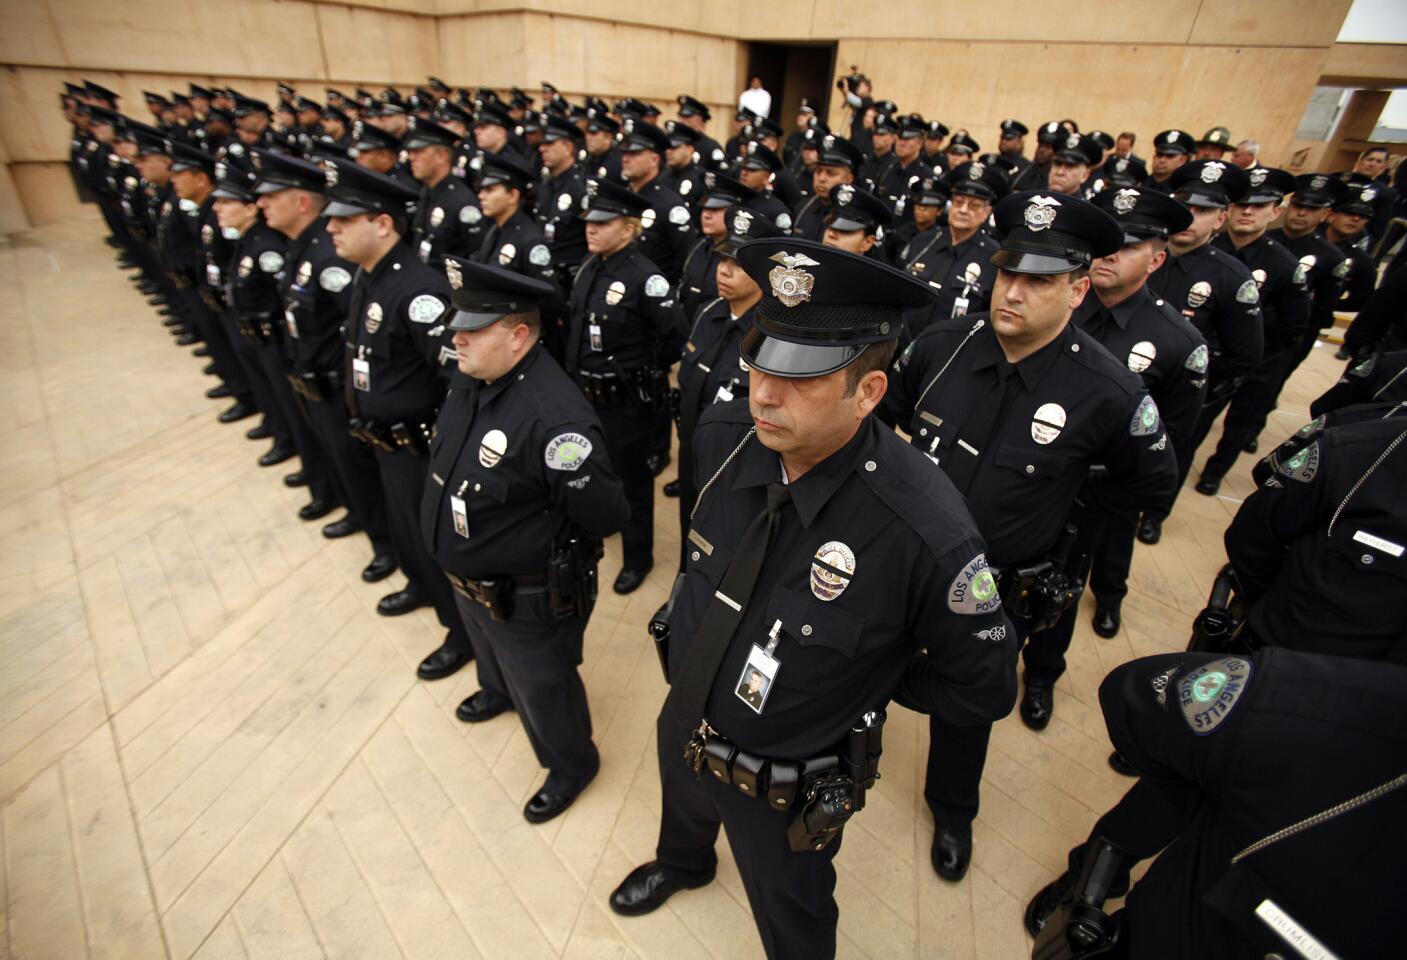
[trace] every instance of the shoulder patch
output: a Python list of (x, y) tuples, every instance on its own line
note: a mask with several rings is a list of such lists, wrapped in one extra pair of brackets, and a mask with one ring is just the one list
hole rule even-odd
[(1340, 279), (1347, 277), (1351, 268), (1351, 261), (1347, 259), (1343, 259), (1332, 271), (1334, 277)]
[(282, 269), (284, 262), (284, 257), (276, 251), (272, 250), (267, 250), (259, 255), (258, 262), (260, 269), (266, 273), (272, 274), (277, 272)]
[(663, 297), (668, 294), (670, 288), (667, 280), (662, 275), (654, 274), (647, 279), (644, 289), (647, 296), (654, 298)]
[(579, 469), (589, 456), (593, 448), (592, 444), (588, 438), (578, 433), (563, 433), (551, 439), (546, 446), (544, 453), (544, 460), (547, 467), (554, 470), (573, 472)]
[(979, 553), (961, 567), (948, 587), (947, 604), (950, 611), (963, 615), (983, 615), (996, 611), (1001, 605), (996, 579), (988, 564), (984, 553)]
[(776, 216), (774, 221), (776, 226), (783, 231), (790, 231), (793, 222), (789, 213), (783, 212)]
[(471, 204), (467, 204), (459, 210), (459, 219), (461, 223), (471, 225), (479, 223), (482, 219), (482, 213), (479, 208)]
[(1322, 414), (1300, 428), (1295, 435), (1302, 438), (1308, 438), (1321, 433), (1324, 428), (1326, 421), (1326, 416)]
[(1247, 689), (1252, 671), (1252, 662), (1245, 659), (1228, 657), (1206, 663), (1184, 677), (1178, 684), (1178, 698), (1182, 714), (1190, 729), (1199, 736), (1212, 734), (1223, 724)]
[(1237, 302), (1245, 304), (1255, 304), (1259, 302), (1259, 295), (1258, 288), (1254, 279), (1248, 279), (1239, 287), (1236, 293), (1235, 298)]
[(544, 244), (537, 244), (530, 248), (528, 255), (528, 262), (536, 266), (548, 266), (551, 262), (551, 254), (549, 248)]
[(351, 276), (347, 270), (339, 266), (332, 266), (323, 269), (319, 276), (319, 285), (333, 294), (344, 290), (351, 281)]
[(1315, 440), (1279, 465), (1278, 472), (1282, 476), (1302, 482), (1307, 483), (1312, 481), (1320, 466), (1320, 453), (1319, 442)]
[(1136, 437), (1149, 436), (1159, 431), (1161, 423), (1160, 416), (1155, 402), (1151, 396), (1144, 396), (1134, 413), (1130, 423), (1130, 434)]
[(1209, 348), (1204, 344), (1199, 344), (1188, 356), (1184, 364), (1185, 368), (1195, 373), (1204, 374), (1208, 371), (1209, 363)]
[(413, 322), (427, 324), (433, 323), (444, 313), (445, 305), (438, 297), (428, 294), (422, 294), (415, 297), (408, 306), (408, 316)]

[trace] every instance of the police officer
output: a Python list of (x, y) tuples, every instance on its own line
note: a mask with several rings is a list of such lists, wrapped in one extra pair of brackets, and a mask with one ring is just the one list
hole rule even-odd
[(662, 186), (676, 193), (692, 206), (696, 203), (703, 184), (703, 168), (699, 165), (696, 147), (699, 134), (695, 129), (677, 121), (667, 121), (664, 129), (668, 146), (664, 155), (665, 165), (660, 174), (660, 182)]
[(668, 137), (662, 130), (649, 124), (629, 121), (620, 146), (622, 157), (622, 173), (630, 188), (650, 204), (641, 217), (642, 232), (638, 243), (643, 254), (672, 282), (678, 278), (683, 261), (696, 237), (692, 213), (680, 195), (665, 186), (661, 176), (663, 158), (668, 146)]
[(833, 956), (838, 912), (833, 898), (836, 839), (876, 773), (884, 707), (891, 698), (959, 724), (986, 724), (1011, 710), (1014, 637), (990, 582), (982, 539), (951, 484), (872, 415), (882, 398), (903, 311), (931, 295), (925, 285), (874, 260), (793, 238), (749, 242), (737, 251), (742, 267), (764, 292), (740, 351), (750, 370), (749, 401), (719, 404), (703, 416), (694, 439), (702, 488), (688, 537), (692, 549), (667, 617), (666, 673), (672, 686), (657, 725), (663, 813), (655, 859), (633, 870), (610, 896), (611, 909), (626, 916), (651, 912), (677, 891), (713, 881), (719, 825), (725, 826), (765, 951), (772, 958)]
[(871, 145), (866, 161), (859, 174), (861, 180), (867, 181), (872, 184), (878, 184), (898, 162), (893, 149), (897, 134), (897, 122), (890, 114), (881, 112), (876, 115), (872, 131)]
[[(1144, 189), (1155, 190), (1171, 193), (1178, 187), (1178, 183), (1172, 180), (1174, 173), (1189, 163), (1195, 147), (1192, 135), (1182, 130), (1171, 129), (1160, 132), (1154, 139), (1154, 155), (1150, 174), (1139, 186)], [(1234, 166), (1227, 162), (1226, 167)]]
[[(326, 176), (322, 168), (304, 160), (257, 148), (250, 157), (260, 178), (253, 189), (268, 226), (288, 238), (283, 267), (276, 275), (284, 328), (282, 334), (290, 387), (301, 397), (311, 431), (329, 465), (338, 499), (347, 507), (346, 516), (322, 528), (325, 538), (337, 539), (365, 531), (374, 549), (373, 559), (360, 573), (364, 582), (373, 583), (386, 578), (397, 568), (386, 516), (385, 500), (375, 462), (365, 446), (350, 436), (344, 389), (342, 328), (348, 312), (354, 265), (336, 255), (323, 213)], [(296, 487), (311, 484), (317, 474), (301, 471), (284, 477), (285, 484)]]
[(718, 260), (717, 246), (727, 233), (725, 215), (729, 207), (740, 205), (755, 211), (760, 195), (736, 179), (722, 173), (706, 172), (704, 188), (699, 208), (700, 235), (685, 257), (676, 293), (683, 316), (693, 318), (704, 304), (717, 298), (716, 271)]
[(971, 160), (951, 170), (942, 180), (939, 189), (950, 197), (946, 227), (937, 226), (932, 237), (921, 245), (911, 244), (906, 270), (915, 276), (928, 282), (939, 294), (927, 315), (909, 314), (909, 333), (915, 336), (931, 323), (987, 310), (996, 270), (990, 259), (998, 252), (998, 244), (983, 231), (994, 205), (1007, 191), (1007, 178), (992, 165)]
[(938, 178), (930, 176), (919, 179), (909, 190), (905, 200), (906, 221), (898, 225), (886, 238), (891, 262), (905, 269), (915, 260), (918, 253), (934, 238), (949, 199), (946, 188)]
[(897, 119), (893, 153), (895, 161), (883, 175), (874, 179), (874, 193), (890, 202), (896, 221), (911, 220), (905, 205), (911, 187), (919, 180), (933, 175), (932, 169), (922, 160), (922, 144), (926, 124), (919, 114), (909, 114)]
[(581, 159), (585, 176), (590, 179), (618, 181), (622, 179), (621, 154), (616, 148), (616, 138), (622, 126), (610, 116), (603, 104), (599, 107), (588, 106), (584, 132), (585, 154)]
[(1209, 159), (1218, 160), (1224, 159), (1225, 152), (1232, 147), (1232, 139), (1229, 129), (1223, 126), (1215, 126), (1204, 133), (1203, 137), (1198, 140), (1193, 158), (1195, 160)]
[(800, 164), (801, 160), (800, 156), (806, 133), (810, 128), (812, 121), (817, 119), (815, 107), (809, 98), (802, 97), (795, 120), (795, 129), (788, 134), (782, 150), (782, 154), (784, 161), (789, 168), (794, 168)]
[[(1226, 233), (1212, 241), (1218, 248), (1242, 261), (1250, 269), (1258, 289), (1264, 336), (1264, 358), (1231, 400), (1221, 436), (1196, 485), (1196, 492), (1213, 496), (1242, 449), (1253, 446), (1258, 431), (1272, 407), (1309, 326), (1311, 305), (1305, 266), (1276, 240), (1267, 235), (1269, 224), (1277, 217), (1285, 194), (1295, 190), (1295, 177), (1283, 170), (1257, 166), (1249, 172), (1249, 193), (1231, 204)], [(1205, 410), (1193, 441), (1201, 443), (1220, 409), (1214, 405)]]
[[(1373, 956), (1382, 953), (1382, 936), (1400, 917), (1400, 902), (1391, 892), (1407, 842), (1398, 826), (1407, 810), (1403, 771), (1407, 671), (1400, 666), (1268, 648), (1249, 658), (1189, 652), (1146, 657), (1116, 668), (1101, 685), (1098, 696), (1112, 742), (1145, 776), (1096, 823), (1088, 841), (1070, 852), (1070, 871), (1035, 895), (1026, 912), (1026, 930), (1039, 938), (1033, 955), (1127, 957), (1167, 960), (1186, 957)], [(1157, 857), (1130, 892), (1129, 871), (1139, 860)], [(1104, 917), (1103, 902), (1128, 892), (1122, 912)]]
[(1040, 126), (1037, 131), (1037, 144), (1033, 161), (1013, 175), (1011, 190), (1020, 191), (1045, 188), (1053, 159), (1056, 146), (1064, 142), (1070, 132), (1065, 129), (1059, 121), (1048, 121)]
[(855, 183), (858, 171), (864, 162), (864, 156), (850, 140), (827, 133), (819, 137), (817, 162), (812, 172), (812, 195), (802, 202), (793, 215), (792, 235), (819, 242), (823, 237), (833, 189), (838, 185)]
[(653, 210), (646, 196), (613, 182), (588, 180), (585, 227), (590, 255), (577, 273), (568, 308), (569, 326), (565, 348), (565, 368), (583, 388), (600, 416), (612, 464), (617, 464), (631, 508), (631, 520), (622, 533), (623, 566), (612, 587), (617, 593), (628, 594), (640, 586), (653, 564), (653, 475), (647, 463), (661, 420), (667, 425), (668, 367), (679, 355), (685, 325), (668, 281), (640, 247), (641, 219)]
[(428, 437), (445, 390), (453, 352), (443, 329), (449, 290), (444, 274), (422, 263), (401, 238), (408, 225), (408, 207), (417, 195), (393, 179), (343, 161), (328, 162), (328, 228), (338, 254), (361, 267), (354, 282), (346, 326), (345, 393), (353, 435), (373, 447), (385, 495), (389, 526), (398, 561), (409, 582), (402, 592), (383, 598), (377, 610), (389, 615), (402, 614), (430, 602), (448, 632), (444, 643), (422, 662), (423, 674), (449, 675), (474, 656), (450, 588), (423, 542), (418, 513), (427, 473)]
[(1390, 402), (1400, 404), (1407, 400), (1407, 349), (1381, 350), (1364, 360), (1351, 363), (1337, 382), (1311, 404), (1310, 411), (1314, 417), (1353, 405)]
[(352, 142), (348, 149), (348, 156), (361, 166), (381, 174), (392, 177), (405, 186), (418, 192), (420, 185), (409, 170), (399, 163), (403, 147), (401, 139), (393, 133), (368, 121), (359, 121), (353, 128)]
[(1029, 133), (1029, 128), (1017, 119), (1003, 119), (1000, 124), (998, 152), (1012, 164), (1018, 173), (1031, 165), (1031, 160), (1024, 155), (1025, 138)]
[[(996, 228), (1003, 236), (989, 313), (935, 323), (914, 341), (894, 367), (894, 386), (886, 401), (886, 416), (909, 432), (912, 443), (940, 465), (969, 503), (988, 550), (1019, 644), (1030, 632), (1021, 715), (1028, 727), (1044, 728), (1053, 710), (1052, 687), (1064, 668), (1063, 649), (1031, 628), (1048, 625), (1071, 599), (1065, 568), (1078, 569), (1078, 558), (1068, 557), (1067, 519), (1093, 464), (1107, 468), (1099, 496), (1111, 509), (1136, 509), (1171, 496), (1177, 472), (1157, 407), (1138, 377), (1069, 319), (1088, 293), (1091, 260), (1120, 251), (1125, 234), (1111, 217), (1082, 199), (1028, 192), (1008, 195), (995, 205)], [(959, 726), (931, 717), (926, 797), (935, 819), (933, 865), (943, 879), (960, 881), (971, 859), (971, 833), (991, 725)]]
[(720, 145), (707, 134), (707, 124), (711, 117), (711, 112), (705, 104), (690, 95), (684, 94), (677, 97), (679, 121), (693, 128), (699, 135), (696, 145), (696, 151), (700, 157), (700, 163), (704, 168), (720, 172), (726, 170), (729, 164), (729, 158)]
[[(791, 208), (796, 203), (803, 202), (800, 192), (789, 172), (784, 169), (780, 159), (773, 150), (762, 142), (752, 141), (744, 144), (743, 153), (738, 165), (738, 180), (756, 194), (746, 201), (750, 208), (768, 217), (783, 232), (789, 232), (792, 226)], [(790, 182), (791, 188), (785, 192), (790, 196), (790, 203), (778, 186), (784, 182)]]
[(1090, 179), (1091, 171), (1102, 164), (1103, 151), (1099, 144), (1091, 137), (1077, 133), (1067, 133), (1061, 141), (1055, 146), (1047, 176), (1047, 190), (1057, 194), (1086, 196), (1086, 182)]
[(540, 346), (540, 306), (557, 298), (557, 285), (499, 267), (445, 258), (453, 310), (446, 325), (452, 330), (458, 369), (436, 423), (420, 510), (422, 537), (454, 588), (455, 602), (475, 648), (480, 688), (455, 710), (459, 720), (479, 724), (511, 709), (518, 712), (538, 762), (549, 771), (546, 782), (528, 801), (523, 814), (530, 823), (543, 823), (565, 811), (600, 769), (586, 693), (577, 669), (582, 659), (583, 635), (594, 601), (599, 540), (616, 532), (628, 519), (628, 505), (606, 453), (599, 421), (576, 385)]
[[(1147, 281), (1166, 256), (1167, 238), (1187, 228), (1193, 218), (1187, 207), (1158, 191), (1111, 187), (1094, 197), (1093, 204), (1115, 218), (1124, 232), (1124, 245), (1118, 252), (1094, 261), (1091, 272), (1091, 292), (1075, 312), (1073, 320), (1133, 372), (1140, 374), (1165, 423), (1167, 439), (1176, 454), (1188, 450), (1205, 394), (1209, 355), (1205, 339), (1185, 317), (1147, 290)], [(1137, 514), (1103, 509), (1096, 491), (1086, 501), (1076, 524), (1082, 538), (1081, 549), (1092, 561), (1089, 583), (1097, 601), (1093, 624), (1096, 634), (1108, 638), (1117, 634), (1121, 624), (1121, 602), (1125, 598), (1138, 519)], [(1077, 607), (1072, 607), (1050, 631), (1052, 643), (1062, 634), (1073, 635)]]
[[(945, 147), (945, 164), (947, 169), (951, 170), (965, 163), (976, 159), (980, 153), (980, 144), (964, 130), (958, 130), (952, 136)], [(938, 165), (934, 165), (934, 169), (938, 170)]]
[(923, 160), (939, 176), (946, 168), (946, 157), (943, 149), (943, 145), (950, 131), (946, 125), (937, 120), (927, 121), (924, 136)]
[[(1188, 228), (1169, 237), (1169, 256), (1148, 281), (1149, 290), (1188, 318), (1208, 342), (1209, 360), (1203, 413), (1185, 449), (1176, 449), (1180, 485), (1187, 475), (1196, 449), (1206, 434), (1199, 427), (1209, 408), (1221, 412), (1242, 381), (1261, 363), (1264, 343), (1258, 288), (1246, 265), (1211, 242), (1213, 235), (1225, 225), (1230, 200), (1241, 198), (1250, 187), (1246, 172), (1224, 161), (1200, 161), (1177, 169), (1172, 180), (1175, 198), (1190, 208), (1194, 217)], [(1158, 542), (1168, 511), (1161, 508), (1145, 511), (1138, 530), (1138, 540), (1151, 545)]]
[(764, 118), (749, 127), (750, 140), (741, 147), (740, 164), (751, 158), (755, 167), (758, 159), (767, 165), (769, 173), (768, 181), (758, 188), (774, 196), (782, 206), (789, 222), (790, 212), (803, 198), (799, 183), (781, 156), (782, 128), (774, 121)]
[(1373, 213), (1373, 187), (1350, 188), (1335, 204), (1322, 230), (1325, 239), (1341, 251), (1350, 265), (1344, 280), (1344, 293), (1337, 309), (1349, 312), (1357, 311), (1358, 315), (1345, 334), (1340, 359), (1361, 358), (1372, 352), (1386, 329), (1384, 320), (1400, 312), (1400, 305), (1395, 302), (1387, 314), (1369, 308), (1377, 282), (1377, 270), (1368, 251), (1368, 235), (1365, 229)]
[(885, 230), (892, 226), (892, 215), (888, 204), (868, 190), (852, 184), (840, 184), (833, 188), (823, 241), (826, 245), (887, 262), (882, 244)]
[(455, 150), (460, 138), (451, 130), (433, 122), (413, 117), (408, 119), (408, 134), (404, 146), (409, 155), (411, 172), (420, 185), (420, 194), (415, 207), (411, 238), (420, 260), (433, 265), (440, 263), (445, 255), (469, 256), (481, 246), (485, 226), (483, 213), (474, 190), (453, 172)]
[(544, 168), (541, 181), (536, 192), (535, 215), (543, 230), (558, 269), (558, 280), (568, 290), (576, 269), (587, 254), (584, 223), (581, 218), (581, 199), (585, 191), (584, 177), (577, 161), (577, 151), (582, 134), (577, 126), (565, 118), (549, 115), (544, 126), (544, 137), (539, 149)]
[[(479, 263), (495, 264), (560, 288), (553, 256), (542, 227), (528, 212), (532, 188), (533, 172), (506, 154), (485, 155), (479, 174), (479, 198), (488, 226), (472, 259)], [(561, 323), (562, 299), (560, 294), (555, 298), (543, 298), (539, 306), (541, 322), (539, 328), (555, 355), (560, 355), (564, 330)]]

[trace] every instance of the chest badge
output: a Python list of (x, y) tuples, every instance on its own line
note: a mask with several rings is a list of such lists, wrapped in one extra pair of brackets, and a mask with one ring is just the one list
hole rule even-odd
[(656, 221), (657, 214), (653, 208), (649, 208), (641, 213), (640, 218), (642, 228), (647, 229), (651, 228)]
[(1156, 347), (1151, 341), (1140, 341), (1132, 347), (1127, 360), (1127, 364), (1130, 370), (1136, 373), (1141, 373), (1148, 369), (1156, 358), (1157, 352)]
[(432, 228), (437, 228), (444, 222), (445, 214), (443, 207), (436, 207), (431, 210), (429, 221)]
[(506, 452), (507, 446), (507, 438), (504, 432), (496, 428), (487, 432), (481, 441), (478, 456), (479, 462), (486, 468), (492, 468), (498, 464)]
[(1203, 306), (1211, 296), (1212, 290), (1210, 283), (1206, 281), (1198, 281), (1190, 287), (1187, 297), (1188, 306), (1195, 309)]
[(249, 277), (252, 271), (254, 262), (252, 256), (245, 256), (240, 260), (237, 271), (239, 278), (243, 279)]
[(1045, 403), (1038, 408), (1033, 417), (1030, 430), (1032, 439), (1038, 444), (1047, 445), (1053, 442), (1058, 438), (1067, 422), (1067, 414), (1064, 408), (1056, 403)]
[(379, 303), (373, 303), (366, 309), (364, 324), (368, 334), (375, 334), (380, 329), (383, 319), (383, 310)]
[(856, 568), (855, 555), (849, 546), (840, 541), (831, 541), (822, 545), (815, 553), (810, 571), (810, 583), (812, 594), (822, 601), (831, 601), (840, 596), (850, 583)]
[(312, 267), (311, 262), (305, 260), (300, 265), (297, 271), (296, 280), (298, 286), (304, 287), (310, 282), (312, 275)]
[(211, 224), (204, 224), (201, 229), (201, 234), (202, 244), (209, 245), (214, 241), (214, 230)]
[(511, 243), (505, 243), (500, 249), (498, 255), (498, 260), (500, 265), (507, 266), (511, 264), (516, 256), (517, 251), (515, 245)]
[(605, 296), (606, 303), (610, 305), (615, 305), (620, 303), (626, 292), (625, 285), (620, 281), (613, 281), (608, 287)]
[(557, 210), (563, 212), (569, 210), (572, 206), (572, 199), (569, 193), (562, 193), (557, 197), (556, 204)]

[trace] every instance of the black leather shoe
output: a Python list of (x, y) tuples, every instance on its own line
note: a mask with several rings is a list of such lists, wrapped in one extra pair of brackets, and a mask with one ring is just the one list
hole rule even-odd
[(667, 453), (663, 454), (652, 454), (646, 458), (646, 464), (651, 473), (652, 477), (658, 477), (671, 462), (671, 456)]
[(1053, 683), (1033, 679), (1026, 676), (1020, 708), (1021, 719), (1029, 729), (1040, 731), (1047, 727), (1053, 714)]
[(619, 915), (636, 916), (647, 914), (659, 908), (676, 892), (705, 886), (713, 881), (716, 872), (711, 869), (701, 874), (687, 874), (661, 866), (657, 861), (651, 861), (634, 869), (611, 894), (609, 901), (611, 909)]
[(1195, 486), (1196, 492), (1206, 496), (1215, 496), (1219, 490), (1221, 479), (1222, 478), (1204, 473)]
[(296, 451), (287, 447), (280, 447), (276, 445), (257, 459), (260, 467), (270, 467), (287, 461), (296, 455)]
[(667, 482), (662, 489), (664, 496), (671, 498), (677, 498), (680, 494), (680, 485), (678, 479)]
[(362, 526), (348, 515), (323, 527), (322, 534), (326, 539), (340, 539), (361, 532)]
[(159, 315), (164, 313), (166, 318), (162, 322), (163, 326), (169, 328), (176, 328), (182, 326), (184, 322), (181, 318), (175, 316), (168, 310), (158, 310)]
[(303, 470), (299, 470), (284, 476), (283, 481), (286, 486), (293, 488), (307, 486), (309, 481)]
[(938, 877), (953, 883), (961, 881), (967, 872), (972, 857), (972, 839), (970, 830), (961, 833), (950, 831), (942, 827), (936, 827), (931, 852), (932, 865)]
[(446, 642), (421, 661), (417, 668), (417, 675), (419, 679), (428, 681), (441, 679), (452, 675), (472, 660), (472, 655), (463, 653)]
[(299, 509), (298, 515), (300, 519), (311, 522), (321, 519), (340, 506), (333, 500), (315, 499)]
[(1123, 776), (1136, 778), (1141, 776), (1141, 773), (1126, 759), (1117, 751), (1113, 751), (1108, 758), (1108, 764), (1115, 771)]
[(189, 346), (200, 342), (199, 338), (192, 333), (185, 333), (176, 338), (175, 343), (179, 346)]
[(1117, 635), (1121, 627), (1121, 611), (1119, 605), (1109, 607), (1097, 606), (1093, 620), (1093, 629), (1098, 636), (1105, 638), (1112, 638)]
[(613, 589), (615, 593), (623, 595), (631, 593), (639, 587), (649, 572), (649, 567), (642, 571), (629, 568), (623, 568), (618, 575), (613, 584)]
[(266, 424), (262, 423), (246, 431), (245, 437), (252, 441), (260, 441), (270, 439), (273, 434)]
[(1350, 359), (1352, 355), (1346, 345), (1341, 345), (1336, 351), (1334, 356), (1336, 360), (1345, 361)]
[(456, 709), (456, 718), (462, 722), (471, 723), (479, 723), (484, 722), (512, 709), (511, 704), (502, 701), (481, 690), (467, 697)]
[(208, 346), (203, 345), (197, 347), (192, 351), (192, 355), (199, 358), (206, 358), (210, 357), (210, 351)]
[(532, 796), (524, 807), (523, 814), (528, 823), (539, 824), (546, 823), (566, 811), (578, 797), (580, 792), (564, 792), (556, 790), (550, 790), (544, 787)]
[(388, 555), (375, 556), (361, 572), (361, 577), (364, 582), (371, 583), (379, 582), (387, 577), (398, 568), (395, 559)]
[(253, 406), (240, 401), (227, 409), (218, 416), (218, 421), (222, 423), (232, 423), (254, 415), (259, 411)]
[(232, 396), (232, 392), (227, 386), (222, 383), (205, 391), (206, 398), (211, 399), (223, 399)]
[(1151, 546), (1160, 542), (1162, 530), (1162, 520), (1143, 516), (1137, 530), (1137, 539), (1141, 542)]
[(1253, 437), (1244, 444), (1243, 451), (1248, 454), (1255, 454), (1258, 450), (1258, 438)]
[(377, 612), (384, 616), (398, 616), (407, 614), (422, 606), (426, 605), (426, 602), (408, 590), (403, 590), (383, 596), (377, 605)]
[(1069, 902), (1072, 882), (1068, 872), (1059, 878), (1042, 888), (1026, 906), (1023, 917), (1024, 926), (1031, 937), (1038, 937), (1052, 914), (1063, 904)]
[(216, 375), (218, 371), (213, 363), (210, 363), (203, 366), (201, 371), (203, 375), (212, 376)]

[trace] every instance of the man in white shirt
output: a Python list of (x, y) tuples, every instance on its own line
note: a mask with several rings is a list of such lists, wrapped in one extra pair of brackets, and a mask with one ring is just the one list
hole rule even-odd
[(772, 99), (771, 94), (763, 88), (761, 77), (753, 76), (750, 82), (749, 88), (743, 91), (739, 97), (739, 106), (750, 110), (760, 118), (765, 118), (769, 116)]

